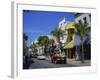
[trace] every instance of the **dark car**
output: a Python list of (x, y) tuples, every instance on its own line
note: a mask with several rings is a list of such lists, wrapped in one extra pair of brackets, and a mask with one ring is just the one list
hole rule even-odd
[(66, 57), (65, 56), (61, 56), (59, 53), (55, 53), (51, 55), (51, 62), (57, 64), (65, 64), (66, 62)]

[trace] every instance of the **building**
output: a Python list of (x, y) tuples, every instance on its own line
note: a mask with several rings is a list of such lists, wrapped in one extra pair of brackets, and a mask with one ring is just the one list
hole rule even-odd
[[(67, 19), (63, 18), (59, 23), (59, 28), (64, 31), (65, 31), (65, 35), (64, 36), (60, 38), (60, 42), (61, 42), (65, 45), (64, 48), (68, 50), (67, 51), (68, 55), (67, 53), (68, 58), (74, 58), (75, 56), (76, 46), (79, 46), (81, 43), (80, 37), (79, 36), (75, 34), (75, 25), (74, 24), (82, 21), (83, 22), (88, 23), (88, 26), (91, 27), (91, 14), (87, 13), (76, 13), (75, 16), (75, 22), (69, 22), (65, 20)], [(89, 31), (88, 42), (89, 44), (90, 42), (91, 37), (90, 39), (90, 33)], [(87, 37), (84, 37), (84, 43), (86, 41)]]
[(67, 58), (73, 58), (75, 54), (75, 44), (74, 46), (76, 36), (75, 31), (75, 27), (74, 22), (70, 22), (66, 27), (67, 36), (66, 45), (63, 47), (68, 51), (65, 53), (67, 56)]
[[(82, 39), (84, 39), (83, 43), (84, 41), (84, 58), (86, 59), (90, 59), (91, 57), (91, 31), (87, 33), (89, 34)], [(75, 16), (75, 23), (82, 22), (89, 24), (88, 25), (88, 27), (91, 27), (91, 14), (89, 13), (76, 13)], [(79, 44), (79, 39), (76, 39), (75, 46), (78, 46)], [(78, 37), (78, 35), (75, 36)]]
[[(75, 23), (81, 22), (79, 21), (86, 22), (88, 25), (88, 27), (91, 27), (91, 14), (89, 13), (76, 13), (75, 16)], [(91, 32), (88, 33), (88, 37), (89, 43), (91, 42), (90, 38), (91, 40)], [(84, 38), (84, 40), (85, 40), (85, 39)]]
[(44, 54), (44, 47), (42, 46), (37, 46), (37, 54), (40, 55)]
[[(88, 27), (91, 27), (91, 14), (89, 13), (76, 13), (75, 16), (75, 23), (77, 23), (81, 21), (88, 24)], [(84, 41), (85, 43), (86, 39), (88, 39), (87, 43), (91, 43), (91, 30), (88, 34), (88, 36), (84, 37)], [(76, 45), (77, 45), (77, 44), (76, 43)]]
[(90, 27), (91, 25), (91, 14), (89, 13), (76, 13), (75, 16), (75, 22), (77, 23), (81, 21), (83, 22), (87, 22)]
[(64, 34), (63, 37), (60, 37), (60, 41), (63, 45), (64, 46), (66, 42), (67, 37), (66, 34), (66, 30), (65, 32), (66, 27), (70, 22), (68, 22), (65, 18), (65, 16), (59, 23), (59, 27), (57, 28), (60, 28), (63, 32), (64, 30)]
[(65, 30), (66, 24), (67, 26), (67, 22), (65, 18), (65, 16), (59, 23), (59, 28), (61, 28), (61, 30)]

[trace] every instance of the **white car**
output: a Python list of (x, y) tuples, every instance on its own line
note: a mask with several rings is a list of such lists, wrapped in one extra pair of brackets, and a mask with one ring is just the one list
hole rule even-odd
[(41, 60), (45, 60), (46, 58), (46, 57), (42, 55), (39, 55), (38, 57), (37, 55), (37, 59)]

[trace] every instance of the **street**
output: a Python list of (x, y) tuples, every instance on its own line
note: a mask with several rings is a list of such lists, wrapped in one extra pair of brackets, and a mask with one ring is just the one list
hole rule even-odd
[(29, 67), (29, 69), (33, 69), (44, 68), (53, 68), (66, 67), (74, 67), (78, 65), (66, 64), (56, 64), (49, 62), (51, 61), (45, 60), (39, 60), (35, 58), (33, 58), (34, 62), (35, 63), (32, 63)]

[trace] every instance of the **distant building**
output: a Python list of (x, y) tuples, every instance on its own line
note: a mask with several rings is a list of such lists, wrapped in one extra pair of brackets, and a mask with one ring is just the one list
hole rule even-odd
[(44, 54), (44, 49), (43, 48), (45, 47), (41, 46), (37, 46), (37, 54), (40, 55)]
[(65, 28), (67, 24), (67, 22), (65, 18), (63, 18), (59, 23), (59, 27), (61, 30), (65, 30)]
[(66, 43), (67, 36), (65, 31), (66, 27), (70, 22), (66, 21), (65, 16), (59, 23), (59, 27), (57, 28), (61, 28), (60, 29), (65, 32), (64, 33), (63, 37), (60, 38), (60, 42), (64, 44)]

